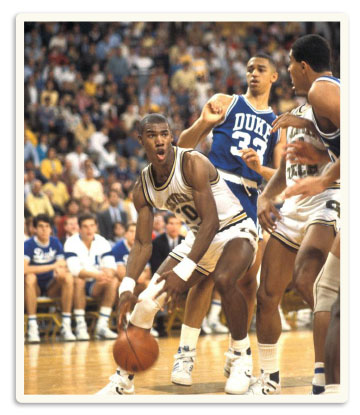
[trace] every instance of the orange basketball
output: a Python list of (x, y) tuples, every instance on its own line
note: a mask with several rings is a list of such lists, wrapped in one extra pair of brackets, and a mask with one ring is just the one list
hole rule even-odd
[(123, 369), (131, 373), (139, 372), (147, 370), (154, 364), (158, 357), (159, 351), (158, 343), (148, 330), (132, 326), (125, 331), (121, 331), (113, 346), (113, 357), (117, 364)]

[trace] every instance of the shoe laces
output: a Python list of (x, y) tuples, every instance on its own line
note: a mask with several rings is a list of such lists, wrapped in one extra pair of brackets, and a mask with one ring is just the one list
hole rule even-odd
[(178, 353), (174, 355), (174, 358), (177, 359), (181, 359), (184, 361), (194, 362), (196, 356), (196, 352), (195, 349), (191, 350), (188, 350), (184, 348), (179, 347), (178, 352)]
[(233, 373), (234, 371), (238, 372), (244, 371), (247, 372), (251, 372), (251, 362), (248, 355), (244, 354), (237, 355), (232, 351), (228, 351), (224, 354), (228, 359), (227, 364), (230, 365), (230, 369)]

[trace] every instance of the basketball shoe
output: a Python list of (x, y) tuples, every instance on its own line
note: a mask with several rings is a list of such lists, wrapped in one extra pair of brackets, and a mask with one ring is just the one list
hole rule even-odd
[(62, 341), (69, 342), (76, 341), (76, 336), (72, 333), (71, 328), (70, 326), (61, 326), (60, 333), (60, 337)]
[(220, 334), (224, 334), (229, 333), (229, 329), (224, 325), (221, 323), (219, 319), (217, 320), (208, 320), (208, 324), (212, 332), (213, 333)]
[(109, 378), (110, 382), (106, 386), (96, 393), (96, 395), (104, 395), (102, 396), (111, 395), (119, 395), (134, 394), (135, 390), (134, 385), (134, 375), (129, 373), (124, 370), (118, 368), (115, 374)]
[(75, 331), (76, 340), (79, 341), (86, 341), (90, 340), (90, 337), (87, 330), (87, 326), (86, 323), (80, 324), (82, 323), (78, 323), (76, 326)]
[(277, 379), (275, 380), (271, 378), (273, 374), (264, 373), (261, 369), (261, 375), (257, 381), (252, 385), (250, 387), (246, 395), (263, 395), (280, 394), (281, 388), (280, 382), (278, 376), (278, 371), (277, 374)]
[(40, 339), (38, 326), (37, 325), (35, 326), (29, 326), (28, 328), (27, 339), (27, 343), (31, 344), (35, 344), (40, 343)]
[(196, 355), (196, 349), (190, 350), (188, 346), (179, 347), (177, 355), (174, 355), (175, 360), (172, 371), (171, 375), (171, 379), (172, 383), (180, 385), (188, 386), (192, 386), (192, 372)]
[(228, 379), (225, 386), (225, 392), (229, 394), (245, 394), (248, 390), (250, 386), (252, 377), (252, 358), (251, 354), (236, 352), (231, 349), (224, 354), (227, 358), (224, 369), (224, 374)]
[(113, 332), (109, 327), (100, 325), (97, 324), (96, 328), (95, 329), (95, 339), (100, 340), (113, 340), (117, 338), (118, 337), (117, 333)]

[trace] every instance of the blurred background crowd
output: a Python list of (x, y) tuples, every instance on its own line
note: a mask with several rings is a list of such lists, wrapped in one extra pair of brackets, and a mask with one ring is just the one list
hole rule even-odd
[[(289, 48), (296, 38), (307, 33), (317, 33), (326, 37), (332, 45), (335, 76), (339, 76), (339, 23), (324, 22), (144, 22), (52, 22), (30, 23), (25, 24), (25, 65), (24, 72), (25, 94), (24, 172), (25, 194), (25, 238), (33, 235), (32, 218), (41, 213), (48, 214), (54, 221), (53, 233), (63, 241), (77, 230), (77, 216), (81, 213), (97, 214), (100, 233), (114, 243), (123, 237), (127, 223), (136, 222), (136, 213), (132, 200), (132, 188), (139, 173), (146, 163), (145, 155), (137, 139), (137, 123), (148, 112), (159, 112), (168, 116), (176, 140), (181, 132), (197, 119), (204, 104), (214, 93), (239, 94), (246, 92), (246, 65), (249, 58), (260, 50), (274, 57), (280, 77), (273, 89), (270, 103), (277, 114), (290, 110), (299, 104), (294, 98), (287, 70)], [(164, 219), (159, 214), (154, 226), (154, 236), (165, 231)], [(211, 138), (199, 149), (206, 154)]]

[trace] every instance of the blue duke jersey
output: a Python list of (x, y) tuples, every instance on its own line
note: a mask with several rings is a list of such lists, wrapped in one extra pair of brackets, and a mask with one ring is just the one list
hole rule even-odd
[(246, 148), (253, 148), (259, 156), (261, 164), (266, 166), (271, 163), (273, 153), (274, 149), (280, 138), (280, 132), (270, 133), (272, 127), (271, 123), (275, 120), (276, 116), (270, 107), (265, 110), (256, 110), (248, 101), (244, 95), (234, 95), (231, 103), (227, 111), (223, 122), (213, 129), (213, 143), (209, 154), (209, 158), (214, 165), (218, 168), (221, 176), (226, 182), (232, 191), (240, 201), (248, 215), (252, 218), (255, 224), (257, 223), (257, 198), (258, 194), (257, 187), (262, 183), (262, 177), (257, 173), (246, 165), (241, 156), (241, 151)]
[[(321, 131), (317, 123), (315, 115), (312, 110), (312, 120), (327, 150), (332, 161), (335, 162), (340, 156), (340, 129), (335, 130), (334, 132), (329, 133), (325, 133)], [(318, 78), (313, 82), (319, 82), (323, 81), (332, 83), (338, 85), (340, 89), (340, 79), (332, 76), (323, 76)]]
[[(24, 241), (24, 259), (28, 260), (30, 265), (49, 265), (54, 264), (57, 260), (64, 259), (64, 254), (63, 247), (61, 243), (58, 238), (50, 236), (49, 244), (43, 246), (39, 241), (36, 236)], [(38, 280), (46, 280), (53, 277), (53, 272), (51, 271), (49, 272), (37, 274)]]
[(125, 239), (118, 241), (113, 247), (112, 250), (112, 255), (114, 256), (116, 264), (121, 264), (125, 266), (126, 266), (128, 258), (130, 252), (130, 248), (127, 243)]

